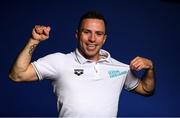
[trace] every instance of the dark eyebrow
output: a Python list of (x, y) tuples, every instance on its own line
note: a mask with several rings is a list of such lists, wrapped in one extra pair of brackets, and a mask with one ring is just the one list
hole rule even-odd
[[(79, 30), (82, 31), (86, 31), (91, 32), (91, 30), (83, 28)], [(96, 33), (101, 33), (105, 35), (105, 32), (103, 31), (96, 31)]]
[(96, 31), (96, 33), (100, 33), (104, 35), (105, 35), (105, 32), (101, 31)]
[(79, 30), (81, 31), (91, 31), (91, 30), (83, 28), (81, 29)]

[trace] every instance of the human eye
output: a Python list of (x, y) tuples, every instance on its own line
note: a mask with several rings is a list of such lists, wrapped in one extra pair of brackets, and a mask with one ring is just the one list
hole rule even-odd
[(90, 31), (85, 29), (81, 31), (83, 32), (81, 33), (88, 34), (90, 33)]
[(99, 37), (104, 35), (104, 32), (101, 32), (100, 31), (96, 32), (96, 35), (99, 36)]

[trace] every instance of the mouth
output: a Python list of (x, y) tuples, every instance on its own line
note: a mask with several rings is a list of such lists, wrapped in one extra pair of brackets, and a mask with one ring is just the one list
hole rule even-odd
[(87, 49), (91, 51), (95, 50), (96, 49), (96, 45), (94, 44), (87, 44)]

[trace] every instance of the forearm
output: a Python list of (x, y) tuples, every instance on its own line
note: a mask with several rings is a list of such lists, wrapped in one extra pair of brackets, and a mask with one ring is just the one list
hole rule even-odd
[(35, 40), (34, 41), (31, 37), (29, 40), (22, 51), (21, 51), (16, 60), (11, 70), (11, 75), (19, 73), (24, 72), (26, 71), (31, 62), (32, 54), (36, 47), (39, 43), (39, 41)]

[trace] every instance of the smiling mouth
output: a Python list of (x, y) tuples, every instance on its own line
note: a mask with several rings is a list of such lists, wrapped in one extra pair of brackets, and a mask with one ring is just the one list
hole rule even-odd
[(96, 47), (96, 45), (94, 44), (87, 44), (88, 51), (89, 50), (94, 50)]

